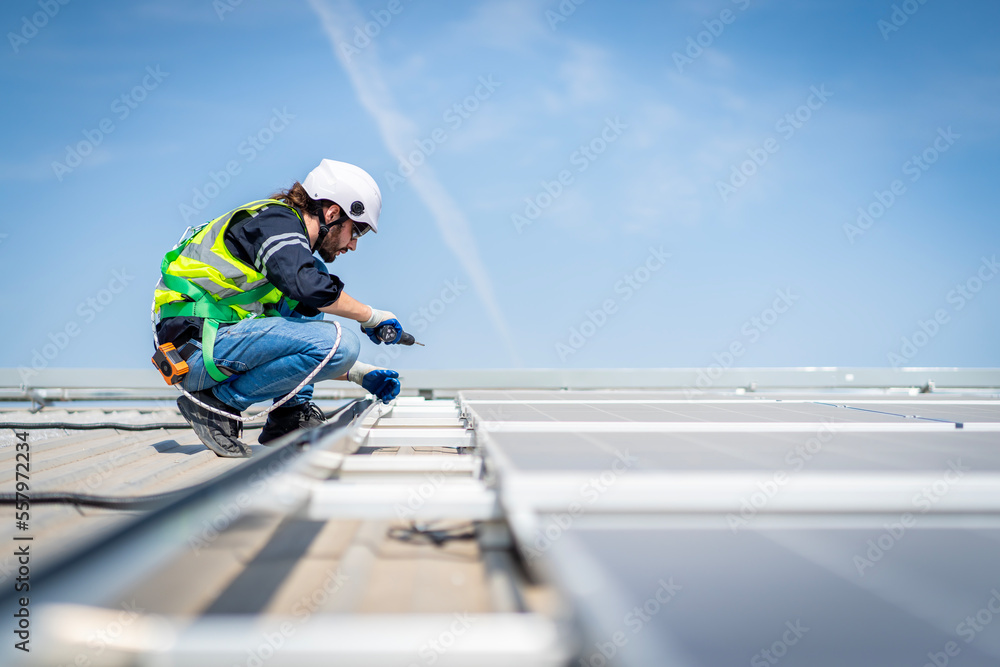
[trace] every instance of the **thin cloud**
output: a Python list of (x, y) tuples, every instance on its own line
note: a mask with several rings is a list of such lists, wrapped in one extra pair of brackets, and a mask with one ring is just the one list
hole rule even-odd
[[(319, 17), (335, 55), (348, 75), (359, 101), (374, 119), (386, 148), (396, 157), (404, 156), (417, 135), (417, 125), (397, 109), (391, 93), (383, 77), (372, 44), (360, 56), (348, 57), (343, 47), (350, 44), (349, 30), (352, 26), (363, 25), (366, 20), (349, 0), (309, 0), (310, 5)], [(513, 362), (520, 367), (521, 362), (505, 319), (496, 300), (492, 282), (482, 261), (468, 221), (458, 205), (440, 182), (430, 165), (425, 164), (410, 177), (410, 181), (421, 199), (430, 211), (447, 247), (452, 251), (469, 276), (473, 285), (502, 339)]]

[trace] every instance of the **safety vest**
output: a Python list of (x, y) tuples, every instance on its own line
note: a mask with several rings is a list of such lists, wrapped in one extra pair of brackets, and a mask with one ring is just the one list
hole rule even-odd
[(161, 319), (171, 317), (204, 317), (202, 332), (202, 351), (205, 368), (212, 378), (221, 383), (229, 377), (214, 364), (214, 344), (219, 324), (236, 322), (252, 317), (277, 315), (274, 305), (284, 298), (292, 309), (298, 303), (287, 298), (254, 267), (235, 257), (226, 246), (224, 237), (230, 223), (243, 211), (255, 216), (270, 206), (283, 206), (291, 210), (302, 221), (301, 214), (293, 207), (274, 199), (254, 201), (225, 214), (200, 227), (166, 254), (161, 264), (161, 278), (154, 291), (154, 310)]

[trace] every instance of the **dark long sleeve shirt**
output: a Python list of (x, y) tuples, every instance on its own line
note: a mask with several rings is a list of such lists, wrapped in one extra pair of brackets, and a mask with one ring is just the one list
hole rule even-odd
[[(230, 223), (224, 237), (225, 246), (235, 257), (263, 274), (271, 284), (289, 298), (299, 302), (295, 310), (302, 315), (314, 316), (337, 300), (344, 286), (340, 279), (328, 273), (324, 264), (313, 257), (305, 225), (288, 208), (275, 205), (264, 209), (252, 217), (247, 213), (242, 213)], [(171, 342), (178, 348), (190, 339), (201, 335), (202, 318), (190, 317), (165, 318), (158, 324), (157, 333), (160, 343)]]

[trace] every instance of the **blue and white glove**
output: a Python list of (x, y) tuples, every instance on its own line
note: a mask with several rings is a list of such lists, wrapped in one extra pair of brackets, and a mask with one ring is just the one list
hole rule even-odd
[[(398, 343), (402, 339), (403, 328), (401, 324), (394, 314), (388, 311), (382, 311), (372, 308), (372, 313), (369, 319), (361, 323), (361, 329), (371, 339), (373, 343), (378, 344), (384, 342), (388, 345)], [(394, 328), (396, 332), (395, 339), (386, 341), (379, 337), (380, 330), (386, 326), (390, 326)]]
[(357, 361), (348, 372), (348, 379), (375, 395), (384, 403), (388, 403), (398, 395), (400, 390), (400, 385), (398, 373), (392, 370), (378, 367)]

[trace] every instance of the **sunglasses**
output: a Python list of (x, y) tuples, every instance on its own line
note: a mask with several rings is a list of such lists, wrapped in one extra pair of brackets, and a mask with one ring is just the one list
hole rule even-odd
[(363, 223), (358, 223), (354, 222), (353, 225), (352, 236), (352, 240), (356, 240), (365, 235), (372, 228), (368, 225)]

